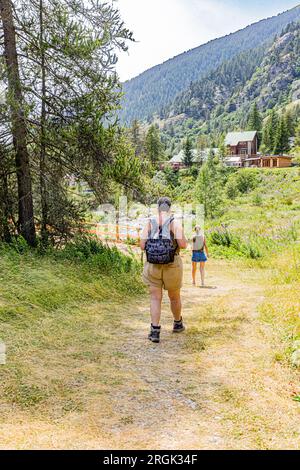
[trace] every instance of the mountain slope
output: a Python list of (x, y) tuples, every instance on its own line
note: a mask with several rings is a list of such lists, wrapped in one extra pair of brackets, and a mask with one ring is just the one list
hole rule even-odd
[(300, 99), (300, 22), (289, 25), (282, 35), (278, 38), (267, 52), (261, 65), (242, 91), (233, 97), (232, 102), (236, 105), (237, 109), (243, 109), (255, 100), (262, 111), (278, 106), (281, 106)]
[(187, 118), (191, 117), (197, 120), (204, 120), (209, 119), (211, 113), (217, 106), (221, 107), (230, 99), (235, 91), (243, 88), (252, 77), (258, 66), (262, 62), (265, 52), (265, 47), (260, 47), (250, 51), (240, 53), (231, 60), (226, 61), (215, 70), (210, 73), (199, 80), (190, 84), (188, 88), (177, 96), (171, 105), (164, 110), (163, 117), (166, 118), (184, 114)]
[(170, 60), (147, 71), (132, 80), (125, 82), (123, 87), (125, 96), (120, 117), (123, 122), (129, 123), (134, 119), (146, 119), (159, 112), (174, 99), (176, 95), (186, 89), (190, 83), (200, 78), (217, 67), (225, 61), (230, 59), (242, 52), (256, 48), (264, 44), (272, 42), (276, 34), (280, 33), (287, 24), (300, 19), (300, 5), (275, 17), (263, 20), (233, 34), (211, 41), (206, 44), (179, 55)]
[(170, 106), (165, 111), (164, 118), (181, 115), (199, 122), (217, 118), (220, 122), (225, 120), (227, 116), (235, 112), (246, 115), (250, 106), (255, 100), (262, 111), (300, 99), (300, 21), (289, 25), (267, 50), (260, 48), (238, 55), (233, 59), (224, 63), (213, 72), (193, 83), (183, 92), (178, 95)]

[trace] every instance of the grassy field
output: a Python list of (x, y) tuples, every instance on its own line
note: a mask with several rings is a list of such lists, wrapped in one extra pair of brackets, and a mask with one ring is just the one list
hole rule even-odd
[[(82, 388), (88, 387), (89, 382), (101, 371), (101, 347), (113, 332), (118, 330), (120, 325), (113, 312), (128, 299), (141, 295), (143, 291), (138, 267), (122, 270), (122, 262), (128, 263), (125, 257), (116, 257), (116, 268), (107, 274), (105, 266), (103, 256), (100, 260), (102, 268), (97, 267), (97, 255), (89, 255), (81, 249), (71, 250), (63, 255), (41, 255), (28, 252), (20, 254), (13, 249), (2, 249), (0, 260), (1, 280), (0, 297), (0, 339), (5, 342), (7, 350), (7, 365), (0, 368), (1, 417), (5, 417), (5, 411), (15, 407), (34, 413), (35, 409), (51, 410), (51, 415), (58, 417), (71, 410), (80, 409), (81, 405), (80, 395)], [(98, 386), (107, 386), (115, 382), (117, 378), (101, 375)], [(91, 365), (82, 373), (81, 368), (83, 363)], [(113, 361), (114, 351), (110, 353)]]
[[(209, 222), (207, 227), (209, 233), (225, 226), (232, 237), (231, 243), (216, 243), (211, 239), (215, 255), (231, 257), (242, 256), (252, 258), (273, 257), (299, 240), (300, 228), (300, 170), (296, 168), (284, 170), (271, 170), (259, 171), (255, 169), (246, 169), (247, 178), (255, 177), (253, 187), (243, 193), (238, 192), (229, 199), (228, 194), (224, 204), (223, 216)], [(221, 245), (221, 250), (217, 248)]]
[[(256, 268), (253, 260), (214, 260), (209, 264), (207, 283), (213, 288), (205, 291), (191, 285), (189, 257), (185, 257), (185, 279), (183, 292), (184, 314), (187, 330), (184, 335), (172, 336), (172, 319), (166, 298), (163, 305), (161, 345), (153, 345), (146, 339), (149, 325), (149, 302), (137, 278), (137, 273), (109, 275), (98, 273), (83, 262), (75, 266), (73, 261), (56, 260), (29, 254), (22, 255), (5, 252), (1, 257), (2, 276), (0, 336), (7, 344), (7, 364), (0, 367), (1, 448), (28, 449), (196, 449), (275, 449), (300, 448), (298, 404), (295, 400), (299, 395), (299, 374), (291, 365), (282, 334), (291, 328), (291, 323), (275, 326), (282, 311), (278, 310), (265, 283), (273, 273), (268, 269)], [(274, 306), (270, 316), (269, 302)]]
[(272, 270), (269, 276), (265, 301), (260, 307), (261, 317), (263, 321), (271, 325), (273, 333), (278, 349), (275, 353), (276, 360), (280, 362), (286, 362), (295, 367), (300, 367), (300, 265), (300, 246), (295, 244), (294, 247), (289, 247), (284, 251), (276, 256), (271, 261), (270, 266)]
[(171, 334), (172, 321), (167, 302), (164, 303), (162, 344), (155, 347), (146, 340), (149, 323), (148, 299), (140, 279), (140, 267), (134, 260), (121, 254), (115, 249), (106, 250), (95, 242), (79, 241), (61, 252), (33, 253), (20, 243), (12, 248), (2, 246), (0, 252), (0, 338), (7, 346), (7, 364), (0, 366), (0, 422), (2, 433), (0, 448), (75, 448), (240, 449), (300, 449), (299, 414), (300, 319), (299, 172), (295, 169), (289, 171), (264, 173), (260, 184), (253, 191), (235, 198), (220, 219), (209, 223), (209, 242), (214, 258), (208, 266), (208, 283), (212, 288), (205, 291), (191, 286), (189, 256), (185, 255), (185, 278), (183, 296), (187, 333), (178, 338)]
[(273, 326), (274, 333), (281, 341), (281, 349), (275, 354), (278, 360), (287, 360), (296, 364), (300, 365), (300, 262), (300, 169), (295, 167), (290, 169), (261, 171), (254, 169), (247, 170), (247, 175), (255, 178), (255, 186), (243, 194), (237, 193), (231, 200), (227, 200), (224, 213), (220, 218), (208, 222), (208, 235), (211, 245), (211, 250), (214, 257), (233, 259), (241, 258), (253, 269), (260, 271), (265, 274), (264, 284), (266, 299), (260, 309), (263, 320)]

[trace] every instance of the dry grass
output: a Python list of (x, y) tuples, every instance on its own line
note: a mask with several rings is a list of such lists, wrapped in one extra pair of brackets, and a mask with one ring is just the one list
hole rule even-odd
[[(266, 278), (266, 272), (237, 262), (214, 261), (210, 264), (208, 283), (218, 288), (205, 290), (191, 287), (188, 263), (183, 291), (187, 332), (180, 336), (171, 335), (172, 320), (166, 300), (164, 304), (162, 343), (157, 346), (146, 341), (149, 317), (147, 297), (132, 297), (132, 280), (118, 279), (112, 280), (104, 276), (95, 277), (94, 273), (77, 270), (67, 264), (53, 266), (45, 260), (41, 263), (28, 259), (16, 268), (14, 260), (1, 258), (1, 268), (10, 273), (1, 287), (0, 337), (6, 340), (8, 351), (8, 364), (0, 368), (1, 448), (34, 449), (88, 449), (151, 449), (276, 449), (299, 448), (299, 404), (292, 400), (299, 375), (285, 364), (274, 361), (274, 337), (271, 330), (258, 320), (257, 308), (263, 301), (262, 278)], [(24, 295), (22, 287), (26, 286), (28, 293)]]
[(271, 271), (268, 281), (268, 288), (266, 291), (266, 298), (260, 309), (261, 313), (261, 318), (266, 322), (271, 325), (275, 344), (274, 357), (276, 361), (280, 362), (291, 363), (291, 357), (294, 350), (293, 346), (300, 338), (300, 248), (297, 242), (293, 246), (287, 247), (286, 252), (276, 256), (271, 263)]

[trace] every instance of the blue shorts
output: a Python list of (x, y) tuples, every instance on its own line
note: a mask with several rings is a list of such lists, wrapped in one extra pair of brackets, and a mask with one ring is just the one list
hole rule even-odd
[(193, 262), (199, 263), (202, 262), (206, 262), (207, 260), (207, 258), (204, 252), (204, 251), (202, 252), (193, 252), (192, 261)]

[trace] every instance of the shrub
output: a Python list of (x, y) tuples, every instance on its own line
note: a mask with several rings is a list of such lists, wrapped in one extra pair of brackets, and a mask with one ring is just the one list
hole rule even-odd
[[(258, 259), (262, 257), (262, 251), (259, 246), (259, 242), (256, 240), (252, 240), (244, 241), (238, 236), (229, 231), (229, 230), (226, 226), (222, 226), (222, 227), (215, 230), (210, 233), (208, 239), (211, 244), (216, 246), (225, 248), (230, 249), (230, 253), (231, 257), (236, 256), (240, 257), (241, 256), (252, 259)], [(222, 254), (218, 249), (218, 255)], [(228, 255), (228, 250), (227, 250), (225, 255)]]
[(290, 197), (288, 197), (283, 200), (283, 204), (287, 205), (288, 206), (292, 206), (293, 204), (293, 199)]
[(240, 247), (242, 253), (248, 258), (256, 260), (256, 259), (260, 259), (262, 257), (262, 253), (260, 249), (257, 244), (250, 241), (246, 242), (247, 243), (242, 244), (241, 249)]
[(230, 199), (235, 199), (238, 197), (239, 193), (236, 182), (234, 178), (230, 178), (226, 185), (225, 189), (227, 197)]
[(26, 241), (22, 236), (18, 236), (13, 238), (11, 243), (10, 246), (10, 247), (18, 253), (20, 254), (27, 253), (25, 252), (29, 251), (29, 246)]
[(263, 205), (263, 199), (260, 193), (256, 193), (253, 198), (253, 203), (255, 206), (259, 206), (259, 207)]
[(68, 243), (61, 251), (56, 252), (56, 255), (61, 259), (66, 259), (72, 261), (86, 262), (104, 272), (109, 272), (113, 271), (121, 273), (126, 273), (140, 269), (139, 268), (139, 263), (131, 256), (124, 255), (115, 247), (112, 248), (95, 238), (87, 236), (82, 236), (77, 238), (72, 242)]
[(239, 246), (240, 243), (240, 239), (232, 234), (228, 229), (228, 228), (224, 226), (221, 228), (217, 229), (214, 231), (210, 233), (209, 238), (210, 243), (214, 245), (228, 247), (228, 248), (232, 246)]
[(241, 194), (246, 194), (252, 191), (258, 187), (259, 183), (259, 172), (255, 170), (251, 169), (245, 169), (237, 172), (231, 175), (226, 185), (226, 193), (229, 198), (235, 198)]

